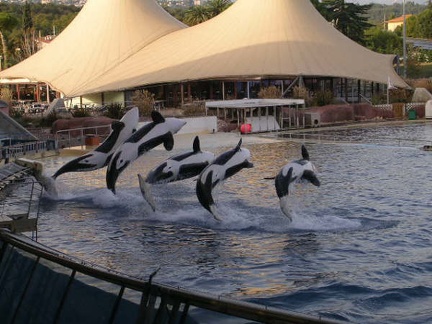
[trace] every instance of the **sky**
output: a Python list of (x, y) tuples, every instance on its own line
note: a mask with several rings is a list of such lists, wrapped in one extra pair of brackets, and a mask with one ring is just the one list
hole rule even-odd
[[(404, 0), (346, 0), (346, 2), (349, 2), (356, 3), (364, 5), (365, 4), (375, 3), (384, 4), (390, 5), (394, 3), (398, 3), (402, 4), (402, 1)], [(420, 4), (426, 4), (427, 2), (427, 0), (406, 0), (406, 4), (408, 1)]]

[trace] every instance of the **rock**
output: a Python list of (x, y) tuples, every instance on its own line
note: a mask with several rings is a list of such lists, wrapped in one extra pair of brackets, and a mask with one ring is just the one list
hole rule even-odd
[(423, 102), (427, 102), (428, 100), (432, 100), (432, 94), (425, 88), (416, 88), (413, 95), (412, 100), (412, 102), (418, 103)]

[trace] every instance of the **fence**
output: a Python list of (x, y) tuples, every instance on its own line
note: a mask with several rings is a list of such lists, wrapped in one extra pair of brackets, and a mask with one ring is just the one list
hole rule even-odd
[(84, 147), (86, 144), (86, 139), (94, 137), (100, 140), (107, 137), (111, 131), (111, 125), (103, 125), (101, 126), (95, 126), (79, 128), (62, 130), (56, 132), (55, 137), (59, 148), (73, 147), (78, 146)]
[(1, 158), (7, 163), (9, 160), (19, 158), (24, 156), (56, 149), (56, 145), (55, 141), (51, 140), (52, 141), (34, 141), (21, 143), (2, 147), (1, 150), (2, 154)]
[(211, 295), (153, 283), (152, 279), (156, 272), (150, 275), (148, 280), (142, 280), (126, 276), (68, 256), (18, 235), (12, 234), (0, 229), (0, 312), (4, 324), (27, 322), (30, 318), (33, 323), (151, 323), (159, 324), (178, 323), (251, 323), (251, 321), (263, 323), (337, 323), (334, 321), (326, 320), (250, 303), (237, 301)]

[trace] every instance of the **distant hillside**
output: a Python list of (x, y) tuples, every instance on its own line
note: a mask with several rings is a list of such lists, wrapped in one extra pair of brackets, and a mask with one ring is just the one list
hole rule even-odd
[[(402, 16), (403, 12), (403, 7), (401, 3), (396, 3), (391, 5), (379, 4), (373, 4), (369, 12), (369, 20), (371, 24), (377, 25), (384, 24), (385, 21), (398, 17)], [(418, 14), (424, 10), (428, 7), (424, 4), (416, 4), (411, 1), (407, 1), (405, 5), (405, 10), (406, 14)]]

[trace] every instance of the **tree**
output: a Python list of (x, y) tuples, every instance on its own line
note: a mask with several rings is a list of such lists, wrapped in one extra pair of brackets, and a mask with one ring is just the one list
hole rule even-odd
[(6, 68), (8, 67), (8, 49), (5, 36), (3, 31), (11, 31), (18, 23), (18, 22), (13, 16), (8, 13), (2, 12), (0, 12), (0, 39), (2, 51), (1, 50), (2, 56), (2, 60), (0, 60), (0, 65), (2, 61), (3, 63), (2, 67), (1, 65), (0, 67), (0, 71), (3, 67)]
[(23, 10), (22, 22), (23, 26), (23, 32), (22, 45), (21, 47), (24, 53), (24, 57), (28, 57), (36, 52), (35, 31), (33, 24), (31, 9), (30, 5), (27, 0), (26, 1)]
[(418, 34), (413, 37), (415, 37), (431, 39), (432, 37), (432, 4), (429, 3), (428, 8), (421, 13), (417, 16), (418, 24)]
[(326, 19), (334, 24), (334, 26), (345, 35), (357, 43), (364, 44), (364, 34), (366, 29), (371, 27), (372, 25), (367, 22), (367, 12), (371, 7), (371, 5), (360, 5), (352, 3), (347, 3), (343, 0), (325, 0), (321, 3), (322, 7), (318, 6)]
[(403, 42), (401, 37), (395, 33), (390, 31), (384, 30), (379, 27), (373, 27), (366, 31), (365, 36), (366, 34), (366, 46), (370, 49), (376, 52), (384, 54), (396, 54), (402, 57), (403, 51)]
[(206, 7), (210, 17), (212, 18), (218, 15), (224, 11), (230, 6), (232, 5), (232, 4), (231, 0), (210, 0), (206, 3)]
[(186, 11), (184, 18), (184, 22), (190, 26), (198, 24), (208, 20), (218, 15), (228, 8), (232, 4), (231, 0), (210, 0), (204, 5), (193, 6)]
[(191, 26), (199, 24), (210, 19), (210, 17), (207, 8), (203, 6), (199, 5), (200, 6), (194, 6), (190, 8), (185, 12), (184, 21), (187, 25)]

